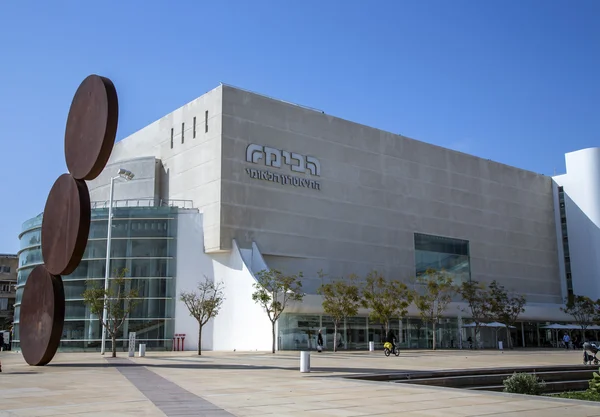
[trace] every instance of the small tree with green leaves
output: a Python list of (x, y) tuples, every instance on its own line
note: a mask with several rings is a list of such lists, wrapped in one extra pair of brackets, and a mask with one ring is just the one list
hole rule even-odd
[(325, 313), (331, 317), (334, 324), (334, 352), (337, 352), (337, 335), (340, 324), (348, 317), (357, 315), (360, 305), (361, 300), (359, 287), (355, 284), (356, 280), (356, 275), (352, 275), (345, 279), (343, 277), (327, 284), (323, 284), (319, 287), (318, 292), (323, 297), (323, 301), (322, 305)]
[(408, 288), (406, 284), (397, 280), (386, 280), (384, 276), (376, 271), (372, 271), (367, 276), (364, 284), (362, 288), (362, 298), (361, 302), (364, 307), (369, 309), (371, 319), (384, 325), (386, 334), (389, 332), (389, 326), (391, 318), (402, 318), (406, 316), (408, 307), (414, 298), (414, 292)]
[(255, 290), (252, 295), (252, 299), (263, 308), (266, 312), (272, 325), (272, 353), (275, 353), (276, 343), (275, 326), (278, 319), (290, 302), (295, 301), (301, 301), (304, 297), (301, 280), (303, 276), (301, 272), (297, 275), (287, 275), (275, 269), (261, 271), (257, 273), (257, 282), (253, 284)]
[[(112, 342), (112, 357), (116, 357), (116, 338), (119, 331), (137, 304), (138, 290), (131, 287), (131, 279), (126, 277), (128, 269), (124, 268), (114, 272), (115, 277), (109, 279), (108, 291), (99, 286), (96, 280), (87, 281), (87, 288), (82, 295), (85, 303), (90, 309), (91, 314), (98, 316), (101, 324), (106, 330)], [(103, 311), (106, 304), (107, 318), (105, 323), (103, 319)]]
[(462, 309), (471, 319), (474, 324), (475, 342), (475, 348), (478, 348), (478, 337), (482, 324), (485, 323), (488, 318), (488, 312), (490, 308), (490, 296), (484, 284), (474, 281), (464, 281), (458, 289), (459, 293), (468, 306), (468, 307)]
[(600, 301), (595, 302), (585, 296), (573, 295), (565, 298), (565, 306), (560, 308), (562, 311), (572, 316), (576, 322), (582, 329), (582, 342), (585, 342), (585, 332), (587, 328), (595, 323), (599, 319), (598, 312)]
[(508, 348), (512, 348), (512, 342), (509, 328), (515, 324), (519, 315), (525, 311), (524, 307), (526, 303), (526, 297), (523, 295), (510, 294), (503, 286), (494, 280), (489, 286), (490, 302), (488, 314), (488, 318), (492, 319), (504, 324), (506, 328)]
[(431, 323), (433, 332), (433, 350), (436, 350), (437, 338), (437, 324), (442, 317), (457, 290), (451, 277), (443, 271), (439, 271), (434, 269), (427, 269), (424, 274), (417, 278), (417, 282), (421, 288), (415, 295), (415, 303), (420, 312), (421, 319), (425, 322)]
[(195, 318), (199, 324), (198, 355), (201, 355), (201, 350), (202, 332), (204, 325), (206, 325), (210, 319), (217, 316), (225, 299), (223, 289), (223, 283), (210, 280), (204, 275), (204, 281), (199, 282), (196, 291), (183, 291), (180, 295), (180, 299), (186, 306), (191, 316)]

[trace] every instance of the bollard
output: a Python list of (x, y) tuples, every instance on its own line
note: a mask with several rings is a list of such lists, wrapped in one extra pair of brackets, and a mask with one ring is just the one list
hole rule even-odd
[(128, 352), (128, 356), (130, 357), (134, 357), (135, 348), (136, 338), (136, 332), (129, 332), (129, 337)]
[(139, 357), (144, 357), (145, 355), (146, 348), (146, 344), (139, 344)]
[(369, 341), (369, 351), (372, 352), (375, 350), (374, 347), (374, 341)]
[(310, 372), (310, 351), (303, 351), (301, 352), (300, 361), (300, 372), (305, 373), (306, 373)]

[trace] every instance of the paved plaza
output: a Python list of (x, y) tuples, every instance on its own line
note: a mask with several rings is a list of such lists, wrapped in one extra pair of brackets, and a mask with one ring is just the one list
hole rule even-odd
[(299, 352), (280, 352), (275, 355), (257, 352), (206, 353), (199, 357), (190, 352), (148, 352), (145, 358), (127, 358), (126, 352), (119, 352), (118, 359), (106, 358), (97, 353), (59, 353), (51, 364), (45, 367), (29, 367), (19, 353), (0, 352), (3, 371), (0, 375), (0, 417), (19, 416), (205, 416), (321, 416), (518, 416), (569, 417), (600, 416), (600, 406), (587, 402), (403, 384), (344, 379), (348, 375), (398, 371), (544, 365), (577, 364), (581, 363), (581, 351), (514, 351), (510, 352), (486, 351), (405, 351), (398, 357), (385, 357), (382, 352), (366, 353), (311, 353), (311, 373), (299, 373)]

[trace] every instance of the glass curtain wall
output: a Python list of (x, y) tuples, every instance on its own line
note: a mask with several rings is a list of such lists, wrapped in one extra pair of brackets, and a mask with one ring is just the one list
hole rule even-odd
[[(170, 349), (174, 332), (175, 288), (175, 263), (178, 208), (168, 207), (113, 208), (110, 274), (127, 269), (126, 277), (131, 279), (128, 285), (137, 290), (139, 299), (129, 318), (120, 330), (117, 337), (118, 349), (127, 349), (128, 332), (136, 332), (136, 339), (151, 349)], [(104, 286), (108, 217), (108, 209), (93, 209), (89, 238), (82, 262), (72, 274), (63, 277), (66, 302), (65, 322), (60, 346), (61, 350), (100, 350), (102, 329), (98, 317), (91, 314), (82, 297), (83, 292), (93, 284), (99, 287)], [(19, 317), (23, 288), (32, 269), (43, 262), (40, 248), (42, 215), (24, 223), (20, 240), (19, 267), (16, 302), (14, 344), (19, 346)], [(111, 350), (111, 340), (107, 337), (106, 349)]]
[[(322, 331), (325, 347), (332, 350), (334, 339), (334, 325), (330, 317), (323, 315), (315, 315), (293, 314), (283, 313), (278, 322), (279, 346), (281, 350), (297, 350), (316, 349), (316, 339), (319, 328)], [(373, 341), (376, 349), (382, 349), (385, 341), (385, 326), (361, 316), (357, 317), (349, 317), (340, 324), (337, 333), (337, 349), (367, 350), (369, 341)], [(400, 347), (406, 349), (431, 349), (433, 337), (431, 325), (424, 323), (419, 319), (413, 318), (395, 319), (390, 321), (390, 328), (396, 336)], [(454, 318), (442, 319), (437, 329), (437, 348), (459, 348), (461, 339), (466, 333), (464, 329), (459, 330), (458, 319)]]
[(427, 269), (443, 270), (453, 278), (455, 283), (458, 283), (470, 280), (469, 241), (415, 233), (414, 238), (416, 275), (419, 276), (423, 275)]
[[(307, 350), (316, 349), (316, 338), (321, 328), (326, 349), (333, 350), (333, 322), (325, 315), (314, 315), (283, 313), (278, 322), (279, 350)], [(367, 350), (369, 341), (373, 341), (377, 350), (383, 349), (384, 337), (384, 325), (373, 322), (366, 317), (348, 317), (338, 328), (338, 350)], [(394, 332), (398, 340), (398, 346), (402, 349), (432, 349), (433, 334), (432, 325), (414, 317), (403, 318), (390, 321), (390, 327)], [(564, 330), (557, 331), (544, 329), (548, 322), (517, 322), (510, 333), (514, 348), (548, 348), (557, 347), (557, 334), (561, 339)], [(461, 327), (463, 322), (457, 317), (442, 318), (436, 327), (437, 349), (470, 349), (469, 337), (475, 347), (475, 333), (472, 327)], [(506, 328), (481, 328), (478, 337), (478, 345), (483, 349), (498, 349), (498, 341), (502, 341), (505, 349), (507, 345)], [(600, 330), (587, 330), (585, 340), (600, 340)], [(582, 340), (581, 331), (577, 329), (567, 330), (572, 339)]]

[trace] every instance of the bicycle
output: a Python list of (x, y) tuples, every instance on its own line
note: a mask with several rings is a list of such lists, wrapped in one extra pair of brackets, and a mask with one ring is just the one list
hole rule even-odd
[(384, 345), (384, 353), (386, 357), (389, 357), (392, 352), (395, 356), (399, 356), (400, 352), (399, 349), (391, 344), (390, 342), (386, 342)]

